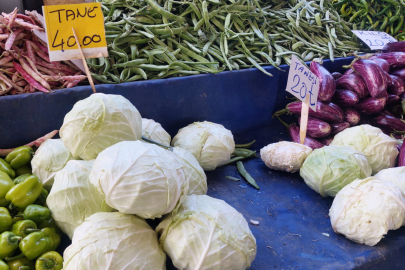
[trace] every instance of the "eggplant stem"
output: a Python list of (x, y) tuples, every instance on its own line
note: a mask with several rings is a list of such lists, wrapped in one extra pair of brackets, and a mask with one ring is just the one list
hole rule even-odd
[(289, 125), (283, 121), (281, 119), (277, 114), (276, 116), (281, 123), (288, 129), (290, 125), (291, 127), (292, 124)]
[(276, 112), (272, 115), (272, 118), (274, 118), (274, 116), (279, 117), (281, 115), (285, 114), (289, 112), (287, 108), (285, 108)]

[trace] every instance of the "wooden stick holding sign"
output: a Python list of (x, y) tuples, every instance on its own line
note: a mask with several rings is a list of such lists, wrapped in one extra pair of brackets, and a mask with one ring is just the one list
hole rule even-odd
[(300, 143), (304, 144), (306, 136), (308, 121), (309, 109), (316, 111), (317, 98), (319, 89), (319, 79), (312, 73), (308, 67), (294, 56), (292, 56), (292, 59), (289, 72), (287, 84), (286, 91), (292, 94), (296, 97), (302, 101), (301, 117), (300, 130)]
[(72, 27), (73, 34), (75, 38), (76, 42), (77, 45), (80, 52), (81, 58), (83, 62), (84, 67), (89, 81), (94, 93), (96, 93), (96, 91), (88, 66), (82, 51), (81, 46), (78, 39), (76, 34), (74, 28)]
[(308, 122), (309, 106), (310, 99), (310, 95), (307, 95), (302, 103), (301, 115), (300, 132), (300, 143), (303, 144), (305, 144), (304, 143), (306, 136)]

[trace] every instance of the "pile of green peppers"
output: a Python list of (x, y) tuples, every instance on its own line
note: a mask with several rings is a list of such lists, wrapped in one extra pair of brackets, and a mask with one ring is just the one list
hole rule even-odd
[(342, 18), (351, 23), (354, 23), (353, 29), (363, 30), (384, 31), (400, 41), (405, 41), (405, 25), (404, 21), (405, 13), (405, 0), (373, 0), (369, 1), (365, 0), (333, 0), (333, 5), (340, 13)]
[(32, 158), (33, 150), (27, 146), (23, 146), (17, 148), (7, 155), (5, 159), (0, 159), (0, 270), (61, 270), (63, 267), (63, 259), (61, 255), (55, 251), (60, 243), (60, 231), (53, 219), (52, 219), (50, 210), (46, 207), (46, 199), (48, 195), (48, 191), (44, 189), (42, 183), (37, 177), (33, 175), (30, 166), (30, 162)]

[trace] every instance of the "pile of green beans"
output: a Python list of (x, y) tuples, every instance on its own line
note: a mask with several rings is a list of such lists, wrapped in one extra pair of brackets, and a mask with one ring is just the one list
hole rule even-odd
[(226, 70), (236, 70), (253, 67), (272, 77), (262, 66), (271, 65), (277, 67), (283, 63), (290, 64), (291, 56), (295, 55), (302, 60), (309, 61), (316, 57), (333, 58), (337, 56), (346, 56), (346, 53), (360, 50), (350, 31), (350, 25), (344, 22), (333, 8), (330, 0), (303, 1), (291, 0), (275, 5), (270, 1), (246, 0), (154, 0), (95, 0), (102, 3), (109, 54), (108, 58), (88, 59), (88, 63), (92, 70), (93, 77), (103, 83), (116, 83), (129, 82), (144, 79), (154, 79), (203, 73), (216, 73)]
[(364, 0), (333, 0), (333, 6), (340, 11), (340, 16), (349, 22), (354, 22), (353, 29), (366, 30), (384, 31), (386, 32), (398, 40), (405, 40), (405, 25), (404, 21), (405, 13), (405, 0), (374, 0), (370, 1)]

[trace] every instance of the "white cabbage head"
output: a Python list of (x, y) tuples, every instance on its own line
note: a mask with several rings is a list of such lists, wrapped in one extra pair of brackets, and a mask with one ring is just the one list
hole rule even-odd
[(79, 157), (84, 160), (88, 160), (95, 159), (99, 153), (110, 146), (122, 141), (133, 141), (141, 139), (142, 133), (142, 119), (140, 114), (136, 108), (125, 98), (119, 95), (109, 95), (100, 93), (96, 93), (85, 99), (77, 102), (69, 113), (65, 116), (63, 124), (60, 130), (60, 136), (67, 147), (74, 157)]
[(43, 184), (44, 188), (49, 190), (52, 186), (54, 181), (54, 177), (57, 172), (64, 168), (64, 167), (68, 161), (73, 159), (73, 157), (69, 151), (64, 145), (62, 139), (47, 139), (37, 150), (31, 162), (32, 169), (33, 175), (37, 176)]
[(143, 218), (158, 218), (165, 214), (172, 212), (187, 195), (188, 189), (188, 183), (185, 178), (181, 163), (177, 161), (173, 153), (153, 144), (146, 143), (141, 141), (131, 141), (118, 143), (101, 152), (94, 163), (90, 177), (90, 181), (105, 195), (107, 204), (113, 208), (123, 213), (130, 214), (135, 214)]
[(397, 186), (405, 193), (405, 166), (400, 166), (402, 167), (398, 167), (386, 169), (382, 170), (375, 175), (374, 176), (374, 177), (384, 181), (388, 181), (396, 185)]
[(160, 235), (160, 243), (166, 253), (172, 260), (175, 267), (179, 269), (189, 270), (200, 269), (223, 270), (221, 269), (243, 270), (249, 267), (256, 255), (256, 240), (251, 231), (243, 215), (225, 202), (205, 195), (191, 195), (184, 201), (176, 215), (169, 215), (160, 223), (156, 229)]
[(293, 173), (299, 170), (302, 164), (310, 153), (313, 152), (311, 148), (307, 146), (292, 142), (284, 141), (270, 144), (266, 146), (260, 150), (261, 159), (266, 165), (268, 167), (272, 169), (284, 171)]
[(155, 141), (164, 145), (170, 145), (171, 140), (171, 136), (166, 132), (160, 124), (151, 119), (142, 118), (142, 136)]
[(371, 176), (371, 167), (363, 154), (348, 147), (326, 146), (315, 150), (307, 157), (300, 170), (300, 175), (309, 187), (323, 196), (334, 196), (345, 186), (357, 179), (362, 179)]
[(89, 217), (76, 229), (72, 240), (72, 244), (65, 250), (63, 255), (64, 261), (63, 269), (68, 270), (91, 269), (114, 270), (131, 270), (135, 269), (150, 270), (166, 270), (165, 266), (166, 256), (159, 246), (156, 233), (144, 220), (133, 215), (129, 215), (116, 212), (110, 213), (97, 213)]
[(183, 166), (184, 173), (186, 181), (188, 181), (189, 187), (187, 196), (192, 194), (199, 195), (205, 195), (207, 192), (207, 178), (204, 171), (196, 159), (191, 153), (186, 150), (179, 147), (174, 147), (173, 152), (176, 158)]
[(234, 151), (235, 145), (232, 133), (221, 125), (205, 121), (203, 122), (196, 122), (185, 127), (179, 130), (177, 134), (172, 141), (172, 146), (184, 148), (192, 154), (193, 154), (203, 169), (208, 171), (213, 170), (219, 166), (227, 163), (230, 159), (231, 155)]
[(89, 217), (93, 214), (99, 212), (111, 212), (113, 209), (106, 204), (104, 195), (103, 195), (89, 182), (89, 177), (94, 161), (72, 160), (67, 163), (64, 169), (55, 174), (55, 181), (47, 200), (47, 204), (57, 225), (72, 239), (76, 227), (83, 223), (84, 219)]
[(345, 130), (336, 135), (330, 145), (333, 146), (347, 146), (364, 154), (368, 160), (372, 168), (372, 173), (373, 175), (379, 172), (380, 170), (393, 167), (395, 163), (398, 152), (396, 147), (397, 141), (384, 133), (378, 128), (368, 125), (361, 125), (345, 129)]
[(405, 199), (404, 195), (398, 187), (388, 181), (383, 181), (374, 177), (370, 177), (362, 180), (356, 180), (342, 189), (336, 196), (330, 209), (329, 214), (332, 226), (335, 232), (343, 235), (347, 238), (358, 243), (373, 246), (377, 244), (389, 230), (394, 230), (399, 228), (403, 223), (405, 215)]

